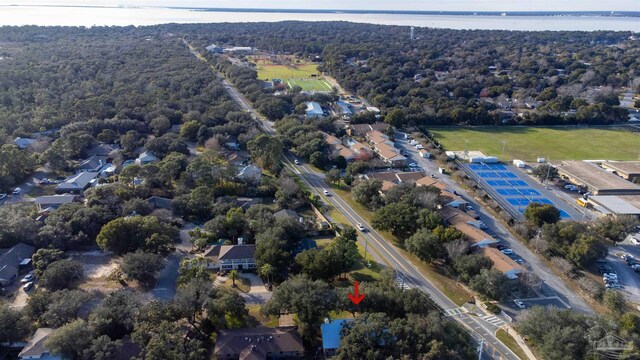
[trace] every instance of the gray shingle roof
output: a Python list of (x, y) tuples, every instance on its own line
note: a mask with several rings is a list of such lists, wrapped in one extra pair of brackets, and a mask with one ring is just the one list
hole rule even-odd
[(55, 329), (49, 328), (39, 328), (20, 353), (19, 356), (20, 358), (31, 357), (41, 357), (45, 353), (49, 353), (49, 350), (45, 347), (45, 343), (48, 337)]
[(266, 359), (269, 354), (273, 354), (280, 355), (280, 352), (302, 354), (304, 350), (302, 339), (294, 327), (289, 327), (267, 328), (260, 327), (258, 328), (228, 329), (218, 331), (214, 355), (220, 358), (226, 358), (227, 354), (244, 359)]

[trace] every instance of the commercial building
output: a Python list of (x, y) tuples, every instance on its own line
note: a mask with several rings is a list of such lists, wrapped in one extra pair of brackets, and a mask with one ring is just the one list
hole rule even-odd
[(390, 125), (385, 123), (379, 122), (371, 124), (350, 124), (347, 128), (347, 134), (350, 136), (364, 137), (368, 131), (374, 130), (382, 132), (387, 130)]
[(640, 161), (621, 161), (619, 162), (604, 162), (600, 165), (604, 168), (612, 171), (626, 180), (634, 182), (640, 179)]
[(446, 206), (441, 209), (440, 214), (443, 220), (464, 234), (471, 247), (485, 247), (496, 244), (499, 242), (490, 236), (475, 225), (476, 220), (463, 211), (449, 206)]
[(248, 360), (285, 359), (298, 358), (304, 356), (304, 349), (303, 342), (295, 327), (278, 327), (274, 328), (260, 327), (254, 328), (226, 329), (217, 331), (216, 343), (214, 351), (215, 358), (221, 360), (225, 359), (236, 360)]
[(511, 280), (517, 279), (519, 274), (523, 273), (525, 269), (510, 258), (495, 248), (489, 247), (484, 247), (480, 249), (480, 253), (484, 256), (490, 259), (493, 263), (493, 268), (502, 272), (505, 276)]
[(630, 196), (589, 196), (587, 203), (591, 205), (596, 210), (607, 215), (631, 215), (640, 216), (640, 196), (628, 195)]
[(616, 175), (606, 171), (592, 163), (581, 161), (564, 161), (556, 165), (559, 174), (568, 179), (573, 183), (582, 186), (587, 187), (589, 191), (592, 195), (640, 195), (640, 186), (625, 180)]
[(375, 145), (379, 144), (384, 143), (391, 145), (393, 145), (393, 141), (390, 140), (388, 135), (376, 130), (371, 130), (367, 132), (366, 131), (365, 136), (369, 143)]
[(320, 104), (316, 102), (307, 102), (306, 104), (307, 108), (305, 112), (307, 118), (321, 117), (324, 116), (324, 112)]

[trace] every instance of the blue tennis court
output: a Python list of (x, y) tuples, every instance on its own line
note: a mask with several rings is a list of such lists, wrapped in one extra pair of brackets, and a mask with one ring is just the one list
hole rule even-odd
[[(540, 192), (533, 188), (525, 181), (511, 171), (503, 164), (477, 164), (467, 164), (468, 168), (472, 170), (478, 177), (490, 187), (509, 204), (522, 215), (527, 207), (532, 202), (543, 204), (555, 205), (552, 201), (543, 196)], [(569, 214), (560, 209), (561, 218), (570, 218)]]
[(516, 187), (520, 186), (521, 187), (525, 187), (529, 185), (525, 182), (521, 180), (486, 180), (487, 183), (493, 187)]

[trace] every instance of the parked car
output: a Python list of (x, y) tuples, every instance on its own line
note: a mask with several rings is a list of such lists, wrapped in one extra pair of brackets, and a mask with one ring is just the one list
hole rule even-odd
[(513, 250), (508, 248), (500, 250), (503, 254), (508, 255), (514, 254)]
[(34, 283), (33, 282), (29, 282), (25, 284), (22, 287), (24, 291), (28, 291), (32, 289), (34, 285)]
[(359, 231), (364, 232), (366, 230), (362, 224), (360, 223), (359, 222), (356, 226)]
[(410, 162), (409, 167), (415, 168), (413, 167), (417, 167), (419, 166), (415, 163), (411, 163)]
[(527, 308), (526, 307), (526, 306), (521, 300), (515, 299), (514, 302), (518, 308), (523, 309)]
[(21, 193), (22, 191), (22, 189), (18, 187), (14, 188), (16, 189), (13, 189), (12, 193), (13, 195), (17, 195)]
[(32, 274), (27, 274), (21, 281), (21, 283), (25, 283), (32, 282), (34, 279), (35, 281), (35, 276)]
[(509, 247), (503, 244), (497, 244), (496, 247), (499, 250), (509, 249), (507, 248)]

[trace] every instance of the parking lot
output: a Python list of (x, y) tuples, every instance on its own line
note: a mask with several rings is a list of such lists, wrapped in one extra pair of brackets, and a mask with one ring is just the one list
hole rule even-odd
[[(609, 249), (609, 254), (606, 258), (606, 262), (603, 265), (605, 271), (610, 271), (616, 274), (617, 278), (617, 282), (621, 287), (619, 290), (624, 294), (628, 301), (638, 304), (640, 304), (640, 272), (636, 272), (630, 265), (636, 262), (640, 263), (640, 247), (632, 242), (628, 239)], [(626, 254), (625, 258), (621, 257)]]

